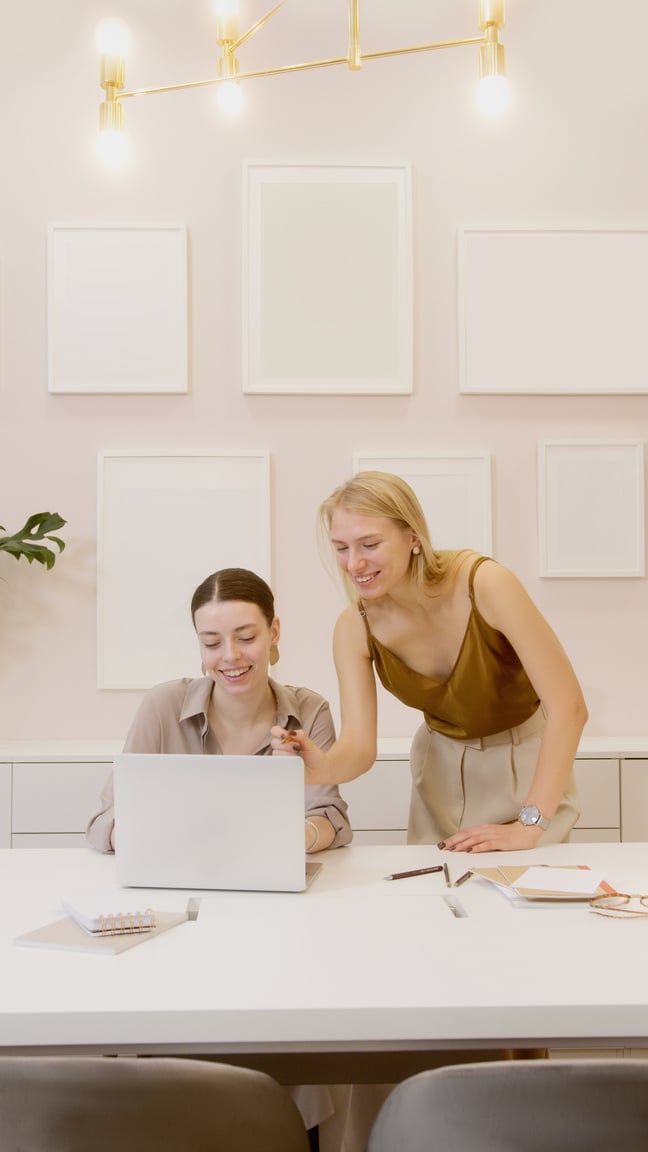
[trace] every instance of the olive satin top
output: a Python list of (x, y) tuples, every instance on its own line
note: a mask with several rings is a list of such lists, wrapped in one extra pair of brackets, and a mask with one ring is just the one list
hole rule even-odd
[(366, 615), (363, 611), (370, 654), (380, 681), (387, 690), (408, 706), (422, 711), (429, 728), (451, 738), (468, 740), (487, 736), (515, 727), (529, 719), (539, 706), (540, 701), (515, 651), (504, 635), (490, 626), (480, 614), (475, 604), (473, 583), (476, 570), (488, 557), (483, 556), (476, 559), (469, 574), (469, 593), (472, 609), (458, 658), (447, 680), (438, 682), (414, 671), (381, 644), (371, 633)]

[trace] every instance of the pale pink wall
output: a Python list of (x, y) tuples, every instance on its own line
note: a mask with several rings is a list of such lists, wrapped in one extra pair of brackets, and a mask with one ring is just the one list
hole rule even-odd
[[(319, 500), (352, 471), (353, 450), (475, 448), (494, 456), (494, 553), (520, 576), (564, 641), (583, 683), (590, 707), (589, 735), (644, 734), (648, 601), (647, 580), (542, 580), (537, 577), (536, 444), (540, 438), (648, 438), (648, 397), (472, 397), (459, 395), (456, 314), (456, 235), (459, 224), (648, 227), (648, 162), (646, 158), (648, 5), (640, 0), (613, 6), (602, 0), (509, 0), (506, 36), (513, 109), (506, 123), (488, 127), (473, 110), (477, 50), (467, 48), (368, 65), (360, 76), (331, 70), (255, 83), (246, 89), (247, 109), (239, 126), (223, 125), (212, 112), (209, 90), (127, 101), (126, 114), (134, 161), (126, 174), (108, 177), (95, 164), (93, 148), (99, 98), (93, 29), (108, 10), (127, 19), (134, 39), (126, 81), (134, 87), (211, 75), (216, 48), (210, 38), (208, 6), (172, 0), (35, 0), (3, 12), (0, 51), (2, 182), (0, 222), (0, 523), (14, 531), (31, 512), (47, 507), (66, 516), (68, 548), (52, 573), (0, 555), (0, 739), (123, 737), (141, 694), (96, 690), (96, 453), (103, 448), (268, 449), (273, 457), (273, 579), (283, 626), (281, 677), (315, 686), (336, 701), (329, 637), (342, 598), (319, 562), (313, 530)], [(412, 163), (415, 237), (415, 393), (410, 397), (261, 397), (241, 394), (240, 307), (241, 164), (242, 160), (367, 163), (394, 160)], [(187, 397), (49, 396), (47, 390), (46, 238), (48, 221), (184, 221), (190, 235), (192, 391)], [(362, 8), (364, 50), (476, 33), (477, 0), (365, 0)], [(247, 66), (344, 53), (345, 0), (294, 0), (245, 52)], [(413, 714), (384, 698), (380, 734), (406, 735), (417, 721)], [(267, 9), (262, 0), (247, 0), (249, 23)], [(170, 524), (168, 548), (177, 547)]]

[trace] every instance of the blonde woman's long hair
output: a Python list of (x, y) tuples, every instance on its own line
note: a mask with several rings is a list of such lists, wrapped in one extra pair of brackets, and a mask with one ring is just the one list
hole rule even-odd
[[(434, 595), (445, 578), (453, 572), (459, 560), (469, 549), (457, 551), (438, 551), (434, 549), (424, 512), (418, 499), (411, 487), (398, 475), (376, 471), (364, 471), (358, 473), (337, 488), (319, 507), (318, 532), (320, 548), (329, 568), (335, 560), (330, 538), (333, 513), (339, 508), (356, 515), (387, 518), (414, 534), (420, 544), (420, 553), (410, 557), (410, 575), (415, 586), (429, 595)], [(356, 587), (346, 573), (341, 572), (347, 594), (352, 604), (359, 604), (360, 598)], [(335, 562), (335, 568), (339, 572), (339, 567)]]

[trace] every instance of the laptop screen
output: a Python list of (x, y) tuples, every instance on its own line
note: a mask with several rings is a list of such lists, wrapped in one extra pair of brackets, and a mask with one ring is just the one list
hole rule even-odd
[(271, 891), (302, 891), (306, 885), (304, 830), (304, 766), (301, 758), (293, 756), (254, 756), (122, 753), (114, 757), (115, 839), (117, 878), (122, 886)]

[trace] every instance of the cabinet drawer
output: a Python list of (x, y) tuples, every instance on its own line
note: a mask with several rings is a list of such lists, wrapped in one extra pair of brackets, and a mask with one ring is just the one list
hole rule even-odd
[(580, 816), (576, 828), (620, 828), (620, 802), (619, 763), (617, 759), (580, 758), (575, 761), (574, 770), (579, 792)]
[(20, 834), (12, 836), (11, 848), (18, 849), (83, 848), (87, 845), (84, 834), (80, 833), (68, 834)]
[(11, 763), (0, 763), (0, 848), (5, 848), (10, 847), (11, 837)]
[(409, 812), (410, 788), (410, 772), (408, 759), (378, 760), (368, 772), (352, 781), (340, 785), (340, 792), (349, 806), (349, 819), (354, 830), (395, 830), (407, 828)]
[(111, 770), (111, 764), (104, 762), (83, 762), (61, 763), (28, 762), (13, 764), (12, 834), (33, 833), (83, 833), (90, 818), (98, 809), (100, 792)]
[(648, 841), (648, 759), (621, 759), (622, 829), (622, 840), (634, 842)]
[(372, 845), (400, 844), (405, 845), (407, 834), (405, 829), (397, 830), (354, 830), (353, 841), (353, 846)]
[(620, 832), (619, 828), (583, 828), (576, 826), (571, 832), (570, 839), (572, 843), (587, 843), (620, 842)]

